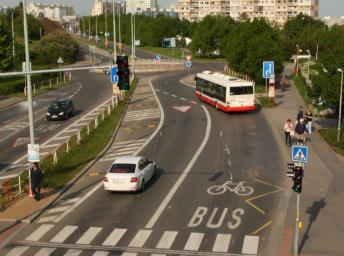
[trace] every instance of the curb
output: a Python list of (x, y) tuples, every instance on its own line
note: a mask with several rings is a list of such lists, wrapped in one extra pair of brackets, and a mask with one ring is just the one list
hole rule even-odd
[[(68, 191), (90, 168), (98, 161), (111, 146), (116, 137), (116, 136), (124, 118), (124, 116), (131, 100), (133, 93), (128, 100), (121, 117), (117, 124), (116, 128), (109, 141), (105, 148), (91, 161), (70, 181), (61, 189), (57, 192), (58, 196), (53, 200), (45, 205), (35, 213), (28, 215), (29, 216), (22, 219), (18, 219), (6, 220), (7, 221), (16, 221), (13, 224), (1, 231), (1, 233), (5, 232), (19, 223), (23, 223), (30, 224), (36, 219), (48, 208), (61, 198), (64, 193)], [(4, 247), (11, 239), (9, 239), (0, 244), (0, 249)], [(19, 232), (23, 229), (21, 227), (18, 231), (14, 232), (14, 234), (11, 238), (15, 236)], [(5, 221), (5, 219), (0, 219), (0, 221)], [(137, 81), (136, 80), (135, 90), (137, 85)]]

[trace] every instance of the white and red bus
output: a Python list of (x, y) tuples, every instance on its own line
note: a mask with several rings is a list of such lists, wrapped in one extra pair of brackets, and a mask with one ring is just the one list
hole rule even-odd
[(195, 78), (196, 82), (196, 96), (200, 99), (216, 107), (216, 108), (226, 112), (238, 112), (251, 111), (256, 109), (255, 100), (255, 87), (254, 82), (245, 80), (231, 76), (223, 74), (217, 73), (212, 73), (209, 71), (205, 71), (202, 73), (198, 73)]

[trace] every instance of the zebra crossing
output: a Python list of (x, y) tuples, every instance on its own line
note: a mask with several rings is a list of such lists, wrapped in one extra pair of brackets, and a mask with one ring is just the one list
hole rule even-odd
[(142, 139), (125, 141), (121, 142), (117, 142), (112, 145), (112, 146), (99, 161), (102, 162), (110, 161), (114, 161), (117, 157), (127, 155), (131, 155), (139, 149), (145, 142), (147, 138)]
[(70, 199), (62, 200), (57, 204), (49, 210), (46, 213), (46, 214), (37, 220), (37, 223), (41, 223), (54, 222), (58, 219), (60, 215), (71, 207), (81, 199), (77, 197)]
[(160, 117), (160, 109), (158, 108), (153, 108), (155, 109), (150, 109), (131, 111), (127, 112), (123, 120), (128, 122), (131, 121), (136, 121), (148, 119), (159, 119)]
[[(81, 255), (85, 250), (93, 252), (93, 255), (107, 255), (111, 252), (122, 253), (117, 255), (138, 255), (141, 253), (153, 255), (178, 255), (182, 254), (186, 255), (229, 255), (229, 253), (235, 254), (254, 255), (258, 255), (259, 240), (259, 236), (247, 235), (240, 239), (233, 239), (231, 234), (211, 234), (196, 232), (168, 230), (153, 230), (149, 229), (129, 230), (125, 228), (82, 227), (74, 225), (69, 225), (58, 227), (51, 224), (42, 224), (28, 236), (23, 240), (17, 241), (15, 245), (5, 256), (40, 255), (48, 256), (54, 253), (54, 255)], [(242, 240), (241, 252), (231, 252), (231, 240), (236, 241)], [(59, 250), (58, 254), (55, 250)]]
[(21, 129), (27, 126), (28, 126), (28, 122), (15, 122), (13, 123), (12, 123), (5, 125), (2, 127), (0, 127), (0, 131), (16, 131)]

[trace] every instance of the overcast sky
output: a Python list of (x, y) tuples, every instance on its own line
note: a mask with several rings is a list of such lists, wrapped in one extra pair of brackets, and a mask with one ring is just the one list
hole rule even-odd
[[(320, 16), (344, 16), (344, 0), (320, 0)], [(72, 5), (77, 13), (83, 15), (89, 14), (92, 6), (95, 0), (36, 0), (33, 2), (48, 3), (63, 4), (67, 4)], [(0, 0), (0, 6), (8, 6), (12, 7), (17, 5), (22, 0)], [(167, 7), (171, 4), (176, 2), (178, 0), (158, 0), (158, 3), (160, 6)], [(27, 0), (27, 4), (33, 1), (31, 0)], [(81, 1), (84, 4), (80, 4)]]

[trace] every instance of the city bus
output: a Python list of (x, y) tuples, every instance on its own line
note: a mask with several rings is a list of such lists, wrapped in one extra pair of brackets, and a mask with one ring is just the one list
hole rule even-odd
[(197, 73), (195, 78), (196, 82), (196, 97), (212, 105), (217, 109), (227, 112), (240, 112), (251, 111), (256, 109), (255, 100), (255, 85), (253, 81), (248, 81), (235, 77), (223, 74), (217, 73), (213, 73), (209, 71), (205, 71), (202, 73)]

